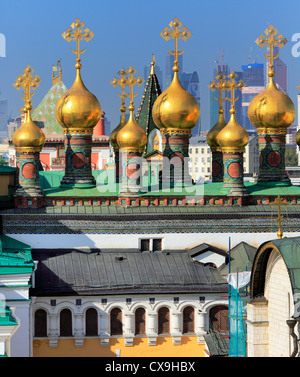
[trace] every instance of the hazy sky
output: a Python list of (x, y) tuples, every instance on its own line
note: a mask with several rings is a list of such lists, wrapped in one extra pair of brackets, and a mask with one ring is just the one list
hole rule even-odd
[[(65, 41), (61, 35), (77, 17), (96, 35), (89, 43), (82, 42), (81, 46), (87, 48), (82, 57), (82, 78), (87, 88), (96, 95), (104, 111), (114, 127), (118, 125), (120, 114), (120, 98), (116, 95), (119, 91), (109, 83), (123, 66), (126, 70), (131, 64), (143, 76), (143, 67), (151, 62), (152, 53), (156, 55), (156, 63), (165, 71), (165, 58), (169, 49), (173, 50), (174, 46), (173, 41), (166, 42), (159, 34), (175, 16), (192, 32), (192, 36), (185, 42), (179, 41), (179, 49), (185, 49), (183, 55), (185, 72), (198, 71), (200, 83), (202, 128), (206, 130), (209, 126), (208, 84), (212, 79), (212, 72), (220, 49), (224, 50), (224, 63), (229, 65), (232, 70), (241, 71), (241, 65), (247, 64), (250, 51), (252, 45), (252, 59), (259, 63), (266, 63), (262, 49), (254, 43), (257, 38), (272, 23), (289, 41), (280, 51), (280, 57), (289, 67), (289, 95), (296, 106), (297, 87), (300, 83), (300, 58), (292, 56), (292, 48), (295, 43), (291, 41), (293, 35), (300, 32), (300, 0), (277, 1), (263, 0), (223, 0), (154, 0), (150, 1), (140, 0), (80, 0), (13, 0), (5, 1), (1, 0), (0, 33), (4, 34), (6, 41), (6, 57), (0, 58), (0, 90), (2, 98), (7, 98), (9, 114), (13, 117), (18, 115), (18, 109), (22, 106), (21, 93), (13, 87), (13, 83), (26, 65), (30, 64), (43, 80), (31, 101), (36, 107), (52, 86), (52, 65), (62, 58), (63, 82), (70, 89), (75, 77), (75, 55), (70, 51), (70, 47), (75, 48), (75, 43)], [(135, 91), (140, 93), (135, 100), (136, 111), (144, 88), (136, 87)]]

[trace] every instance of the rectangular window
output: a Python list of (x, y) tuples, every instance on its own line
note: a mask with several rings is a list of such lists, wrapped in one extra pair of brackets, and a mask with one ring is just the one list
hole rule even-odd
[(162, 249), (162, 239), (153, 239), (153, 251), (161, 251)]
[(150, 249), (150, 239), (141, 239), (141, 251), (149, 251)]

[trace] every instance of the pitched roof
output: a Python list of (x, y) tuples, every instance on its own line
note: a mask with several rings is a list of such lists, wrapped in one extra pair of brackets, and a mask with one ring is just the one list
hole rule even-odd
[(106, 250), (82, 248), (83, 249), (61, 249), (57, 250), (45, 249), (33, 249), (33, 259), (39, 261), (35, 275), (35, 287), (31, 293), (38, 296), (49, 295), (77, 295), (107, 294), (152, 293), (202, 293), (228, 292), (228, 285), (226, 281), (217, 270), (210, 267), (206, 267), (196, 262), (184, 251), (152, 252), (143, 252), (139, 250), (119, 249)]
[[(230, 270), (231, 272), (235, 272), (240, 271), (238, 272), (246, 271), (246, 270), (251, 272), (254, 259), (257, 249), (247, 243), (242, 241), (231, 250), (230, 257), (231, 258), (230, 265)], [(223, 267), (221, 267), (222, 274), (228, 274), (229, 272), (229, 264), (227, 264)]]
[(209, 350), (210, 357), (223, 356), (228, 356), (229, 352), (229, 333), (211, 332), (210, 332), (206, 334), (205, 333), (204, 338), (207, 346)]
[(40, 103), (32, 113), (32, 119), (38, 122), (42, 122), (44, 127), (43, 131), (44, 131), (45, 135), (59, 134), (63, 134), (63, 130), (56, 118), (56, 105), (60, 97), (68, 90), (62, 81), (61, 81), (54, 85), (53, 85), (46, 95)]

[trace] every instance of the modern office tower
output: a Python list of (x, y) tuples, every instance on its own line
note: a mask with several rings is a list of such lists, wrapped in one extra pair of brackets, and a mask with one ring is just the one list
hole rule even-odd
[[(182, 72), (180, 76), (180, 81), (184, 89), (191, 93), (195, 98), (200, 106), (200, 87), (198, 74), (195, 70), (193, 73), (188, 73)], [(200, 110), (200, 116), (199, 120), (197, 124), (192, 130), (192, 134), (193, 136), (198, 135), (199, 137), (201, 130), (201, 124), (200, 120), (201, 116), (201, 108)]]
[(7, 130), (8, 116), (7, 103), (7, 99), (0, 99), (0, 137), (7, 137)]
[[(172, 69), (174, 65), (174, 56), (169, 54), (166, 58), (166, 67), (165, 82), (165, 86), (167, 89), (170, 85), (172, 81), (174, 72), (173, 71)], [(183, 59), (182, 55), (179, 55), (178, 58), (178, 64), (180, 68), (180, 71), (178, 72), (179, 80), (183, 70)], [(158, 75), (158, 79), (161, 84), (162, 82), (159, 77)], [(155, 70), (157, 67), (158, 66), (155, 66)]]
[(256, 134), (256, 129), (251, 123), (248, 117), (248, 108), (250, 103), (255, 96), (265, 90), (264, 64), (252, 63), (254, 64), (242, 65), (242, 78), (243, 82), (247, 85), (242, 90), (242, 120), (241, 125), (251, 134)]

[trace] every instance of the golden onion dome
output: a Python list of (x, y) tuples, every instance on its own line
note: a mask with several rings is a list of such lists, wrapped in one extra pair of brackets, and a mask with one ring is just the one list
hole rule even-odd
[(194, 96), (183, 88), (178, 77), (178, 71), (175, 70), (173, 79), (168, 89), (161, 93), (154, 103), (152, 111), (153, 122), (161, 129), (168, 129), (172, 128), (179, 129), (191, 129), (197, 124), (200, 114), (200, 110), (199, 105)]
[(121, 107), (121, 109), (120, 109), (122, 113), (120, 122), (118, 126), (111, 132), (110, 139), (110, 143), (114, 149), (115, 150), (116, 150), (120, 147), (119, 146), (117, 142), (117, 137), (118, 133), (126, 124), (127, 123), (125, 115), (126, 109), (125, 107)]
[(265, 127), (269, 127), (274, 128), (279, 127), (283, 127), (287, 128), (292, 124), (295, 118), (295, 107), (293, 103), (289, 97), (282, 91), (277, 88), (275, 84), (272, 75), (266, 89), (261, 93), (256, 96), (251, 102), (248, 109), (248, 116), (251, 122), (256, 128)]
[(76, 78), (72, 86), (59, 100), (56, 107), (56, 114), (58, 121), (63, 128), (93, 128), (98, 122), (102, 112), (100, 104), (96, 96), (87, 90), (81, 78), (80, 69), (77, 68)]
[(45, 142), (45, 136), (41, 129), (33, 122), (31, 115), (31, 109), (32, 109), (31, 105), (26, 105), (25, 109), (25, 118), (23, 123), (14, 133), (12, 138), (12, 142), (16, 149), (22, 148), (33, 151), (37, 152), (41, 150)]
[(137, 152), (142, 153), (145, 146), (147, 142), (147, 136), (145, 132), (137, 123), (134, 118), (133, 111), (130, 111), (129, 119), (127, 123), (121, 128), (117, 134), (116, 139), (118, 145), (120, 149), (126, 149), (128, 153), (133, 152)]
[(237, 122), (235, 114), (235, 110), (230, 110), (231, 114), (230, 120), (225, 127), (221, 130), (217, 136), (217, 140), (219, 144), (222, 148), (228, 148), (237, 149), (244, 148), (247, 144), (249, 140), (249, 135), (247, 131)]
[(219, 115), (217, 123), (211, 128), (206, 137), (207, 143), (211, 148), (216, 148), (220, 147), (217, 137), (220, 132), (226, 125), (226, 123), (224, 117), (224, 112), (223, 110), (219, 110)]

